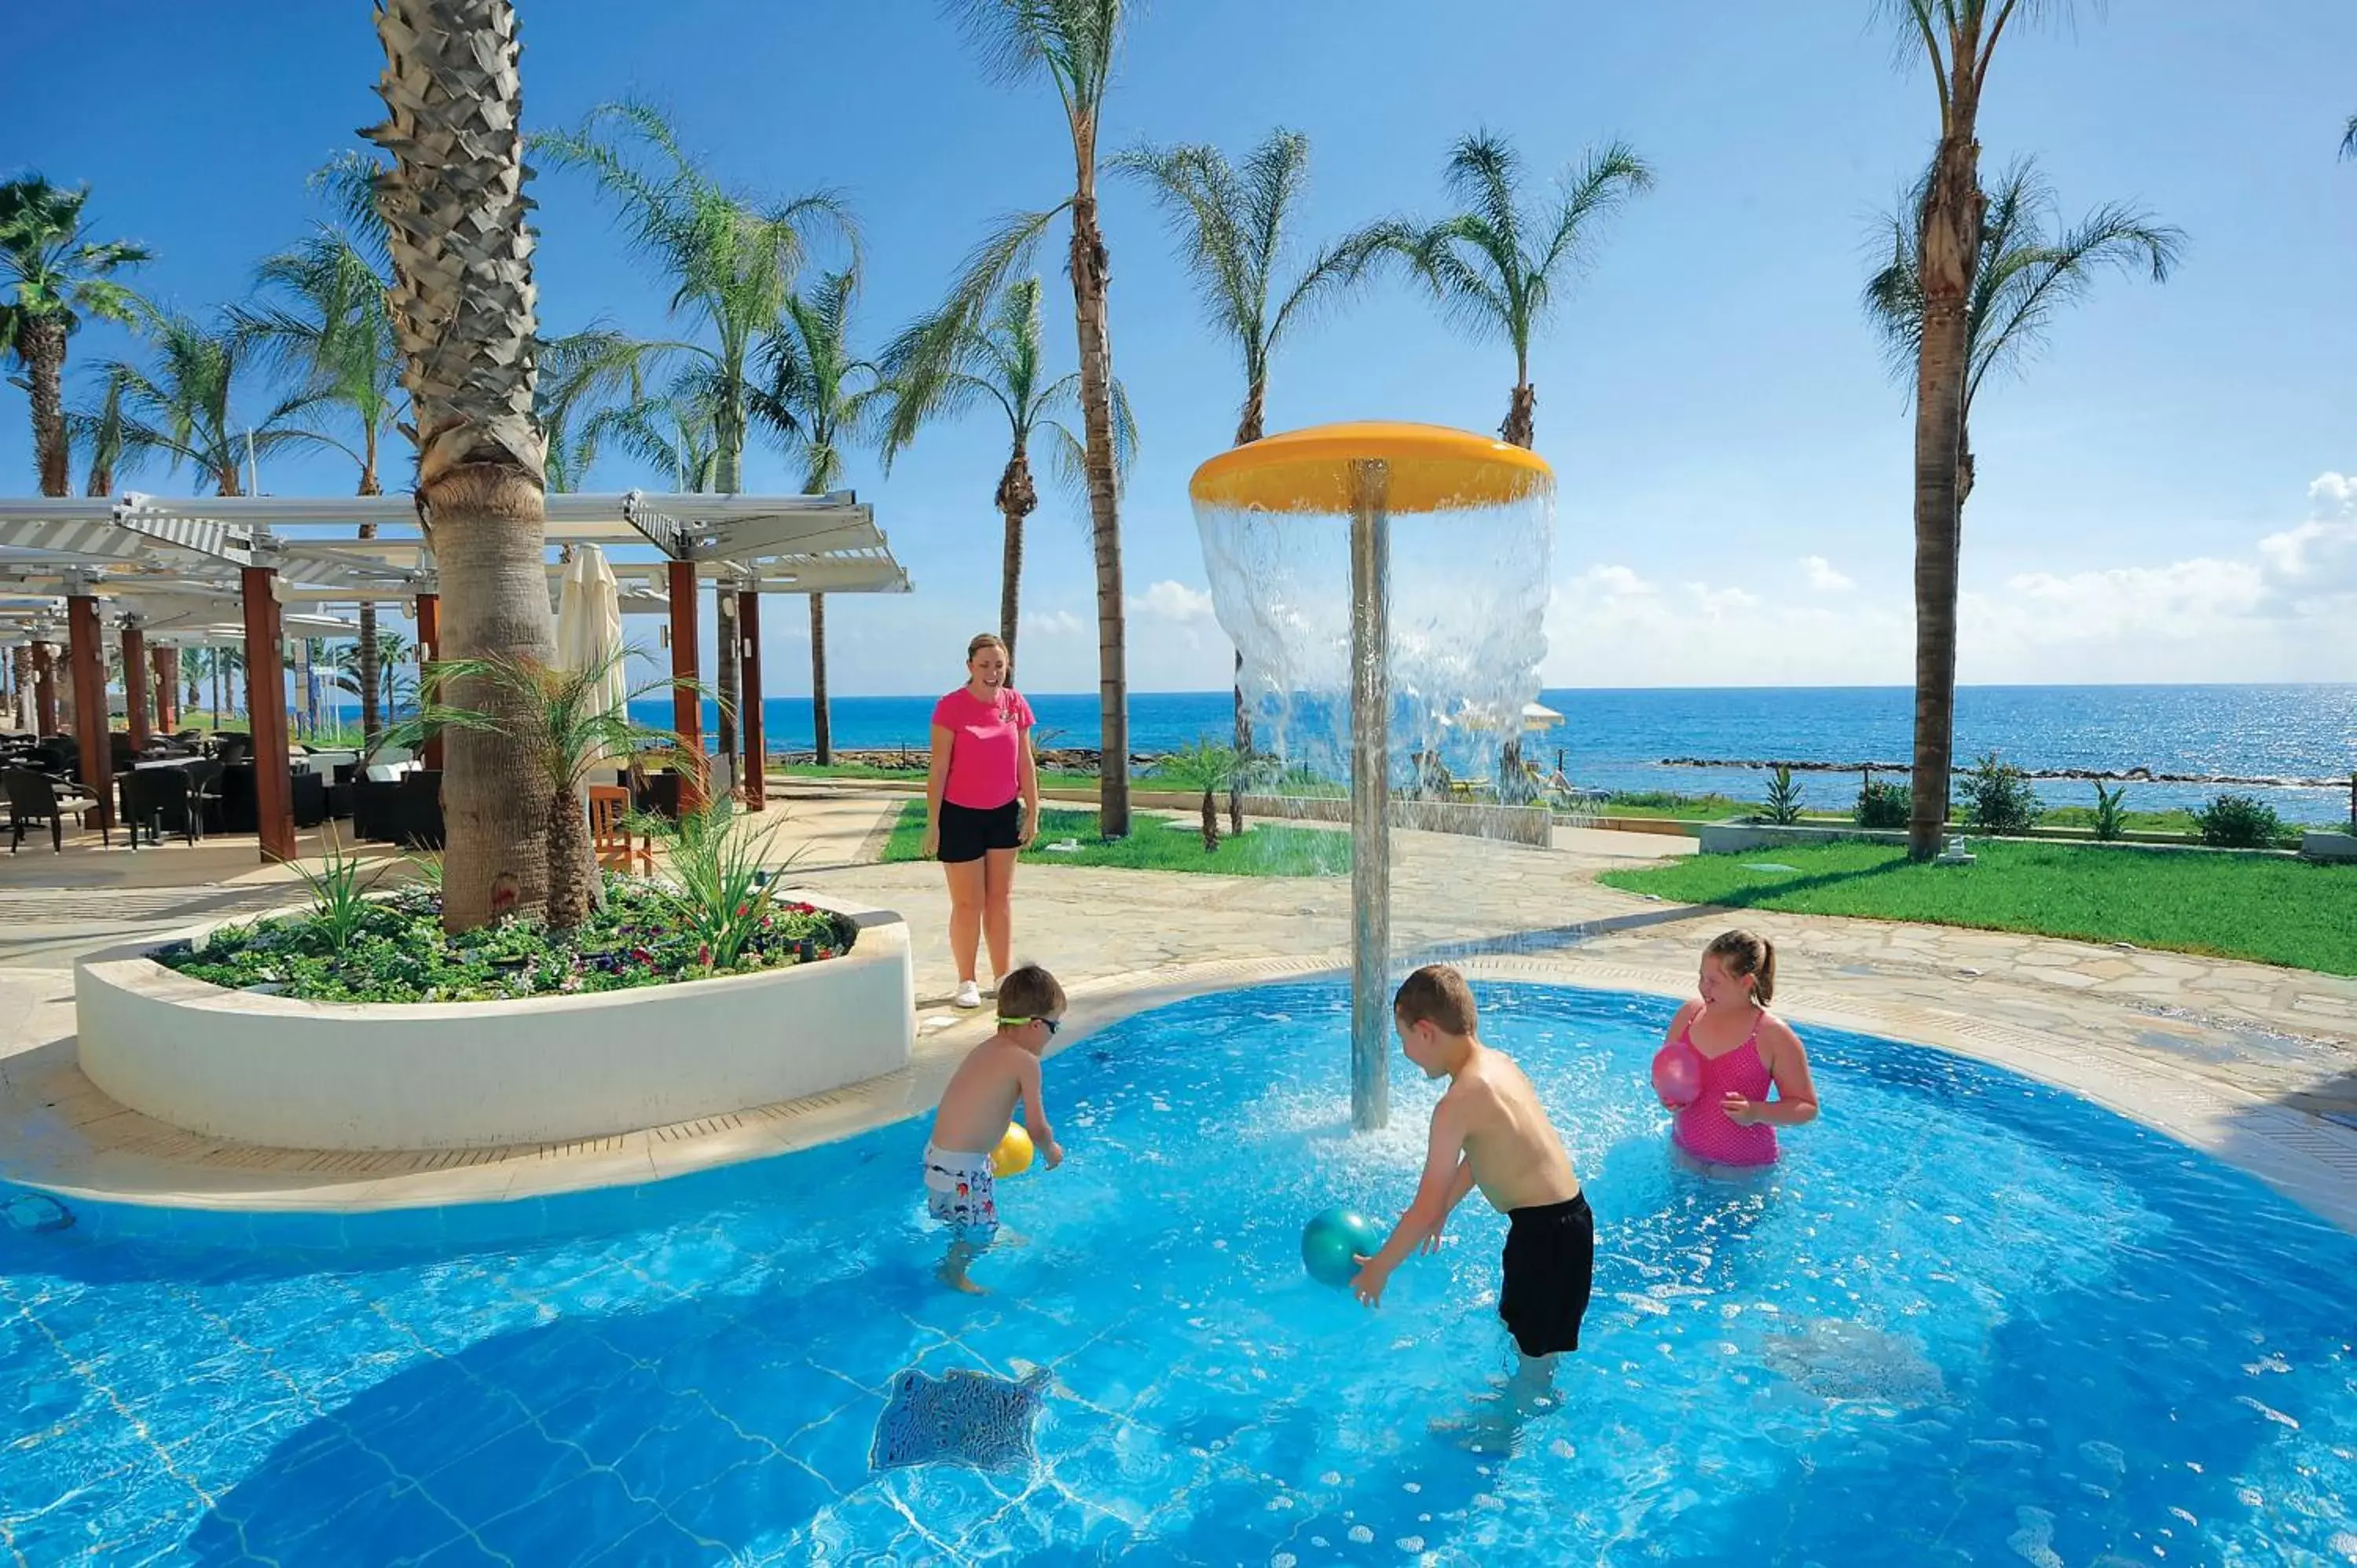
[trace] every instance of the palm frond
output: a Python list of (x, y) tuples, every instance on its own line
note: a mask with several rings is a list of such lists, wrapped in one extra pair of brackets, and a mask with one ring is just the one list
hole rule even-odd
[(309, 189), (324, 200), (373, 272), (387, 278), (393, 271), (388, 231), (377, 198), (377, 181), (390, 167), (372, 154), (357, 149), (346, 149), (311, 173), (307, 181)]
[(2357, 157), (2357, 115), (2352, 115), (2347, 122), (2339, 155), (2343, 158)]
[(1622, 207), (1631, 197), (1651, 190), (1655, 180), (1652, 168), (1627, 144), (1617, 141), (1589, 154), (1580, 166), (1559, 180), (1559, 202), (1545, 245), (1530, 269), (1528, 289), (1534, 316), (1543, 316), (1550, 305), (1555, 281), (1566, 265), (1580, 258), (1590, 226)]
[(1125, 0), (947, 0), (943, 9), (957, 19), (988, 75), (1011, 85), (1045, 73), (1057, 88), (1078, 134), (1085, 121), (1092, 135), (1118, 49), (1128, 7)]
[(1210, 322), (1241, 346), (1249, 377), (1259, 370), (1265, 340), (1270, 270), (1281, 229), (1286, 192), (1275, 187), (1288, 177), (1269, 145), (1263, 145), (1240, 177), (1215, 147), (1204, 144), (1162, 147), (1142, 145), (1111, 160), (1109, 169), (1140, 180), (1163, 213), (1185, 270), (1193, 280)]
[(974, 375), (975, 344), (989, 337), (994, 313), (1001, 311), (1014, 274), (1029, 263), (1049, 222), (1070, 204), (1063, 203), (1044, 211), (1009, 213), (968, 253), (941, 305), (893, 338), (878, 359), (882, 378), (893, 390), (878, 419), (885, 464), (909, 445), (921, 426), (972, 392), (958, 378)]

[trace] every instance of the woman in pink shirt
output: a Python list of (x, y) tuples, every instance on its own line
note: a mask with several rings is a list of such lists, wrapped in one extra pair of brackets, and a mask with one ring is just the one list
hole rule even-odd
[(978, 944), (986, 935), (996, 981), (1011, 968), (1011, 888), (1017, 854), (1038, 831), (1039, 789), (1029, 733), (1035, 719), (1025, 700), (1008, 686), (1009, 660), (1001, 638), (985, 632), (968, 644), (968, 682), (940, 699), (932, 716), (924, 854), (942, 862), (952, 902), (950, 936), (960, 981), (953, 1001), (961, 1008), (979, 1007), (982, 997), (975, 975)]

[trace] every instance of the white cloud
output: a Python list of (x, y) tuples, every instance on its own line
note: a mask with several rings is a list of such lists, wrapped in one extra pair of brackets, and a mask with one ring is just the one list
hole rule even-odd
[[(2357, 624), (2357, 477), (2328, 472), (2309, 487), (2309, 520), (2225, 552), (2071, 573), (2020, 570), (1976, 585), (1970, 554), (1959, 603), (1959, 679), (1970, 682), (2287, 681), (2346, 679), (2350, 624)], [(1702, 582), (1657, 584), (1624, 564), (1592, 565), (1555, 588), (1548, 610), (1549, 657), (1544, 670), (1549, 684), (1904, 684), (1912, 680), (1912, 597), (1905, 587), (1846, 593), (1836, 603)], [(1854, 585), (1820, 556), (1802, 559), (1812, 588), (1831, 592)]]
[(1835, 568), (1825, 557), (1813, 554), (1803, 558), (1803, 564), (1810, 589), (1820, 592), (1844, 592), (1855, 587), (1855, 581)]
[(1086, 624), (1070, 609), (1059, 609), (1050, 612), (1025, 611), (1020, 618), (1021, 631), (1049, 636), (1067, 635), (1082, 631)]
[(1212, 619), (1214, 612), (1213, 596), (1169, 578), (1154, 583), (1144, 595), (1131, 597), (1127, 602), (1130, 614), (1182, 624)]

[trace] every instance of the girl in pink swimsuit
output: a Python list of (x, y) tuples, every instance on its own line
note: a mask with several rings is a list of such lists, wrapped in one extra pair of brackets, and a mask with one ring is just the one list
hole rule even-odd
[(1687, 1049), (1699, 1060), (1699, 1091), (1694, 1101), (1674, 1108), (1673, 1144), (1686, 1155), (1709, 1165), (1763, 1167), (1778, 1158), (1776, 1125), (1795, 1126), (1814, 1119), (1819, 1109), (1804, 1048), (1792, 1030), (1766, 1009), (1775, 989), (1773, 944), (1749, 931), (1735, 929), (1711, 941), (1700, 963), (1699, 999), (1683, 1006), (1667, 1031), (1669, 1046)]

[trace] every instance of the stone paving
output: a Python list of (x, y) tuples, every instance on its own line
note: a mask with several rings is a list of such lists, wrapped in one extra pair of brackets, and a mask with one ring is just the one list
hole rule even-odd
[[(160, 931), (218, 916), (193, 900), (292, 896), (287, 873), (248, 866), (213, 886), (182, 884), (191, 907), (152, 913), (165, 851), (24, 856), (0, 868), (0, 1176), (101, 1196), (231, 1207), (372, 1208), (496, 1198), (644, 1179), (805, 1145), (922, 1111), (986, 1021), (951, 1010), (945, 894), (937, 866), (873, 863), (905, 795), (793, 787), (775, 848), (791, 882), (902, 911), (917, 940), (920, 1049), (908, 1071), (813, 1101), (562, 1146), (433, 1154), (339, 1155), (223, 1146), (153, 1122), (110, 1102), (72, 1065), (70, 959), (138, 927)], [(2357, 1229), (2357, 981), (2246, 963), (2000, 933), (1758, 912), (1738, 917), (1779, 944), (1779, 1007), (1799, 1020), (1853, 1026), (1982, 1056), (2068, 1086), (2234, 1160), (2319, 1210)], [(1676, 993), (1687, 989), (1703, 943), (1738, 918), (1597, 886), (1598, 870), (1691, 849), (1685, 839), (1581, 830), (1560, 832), (1552, 852), (1413, 832), (1395, 836), (1394, 944), (1405, 955), (1464, 961), (1478, 972)], [(1348, 964), (1349, 883), (1025, 865), (1017, 887), (1017, 958), (1047, 963), (1074, 993), (1076, 1025), (1206, 988)], [(79, 916), (68, 895), (125, 900), (102, 928), (40, 921), (41, 899)]]

